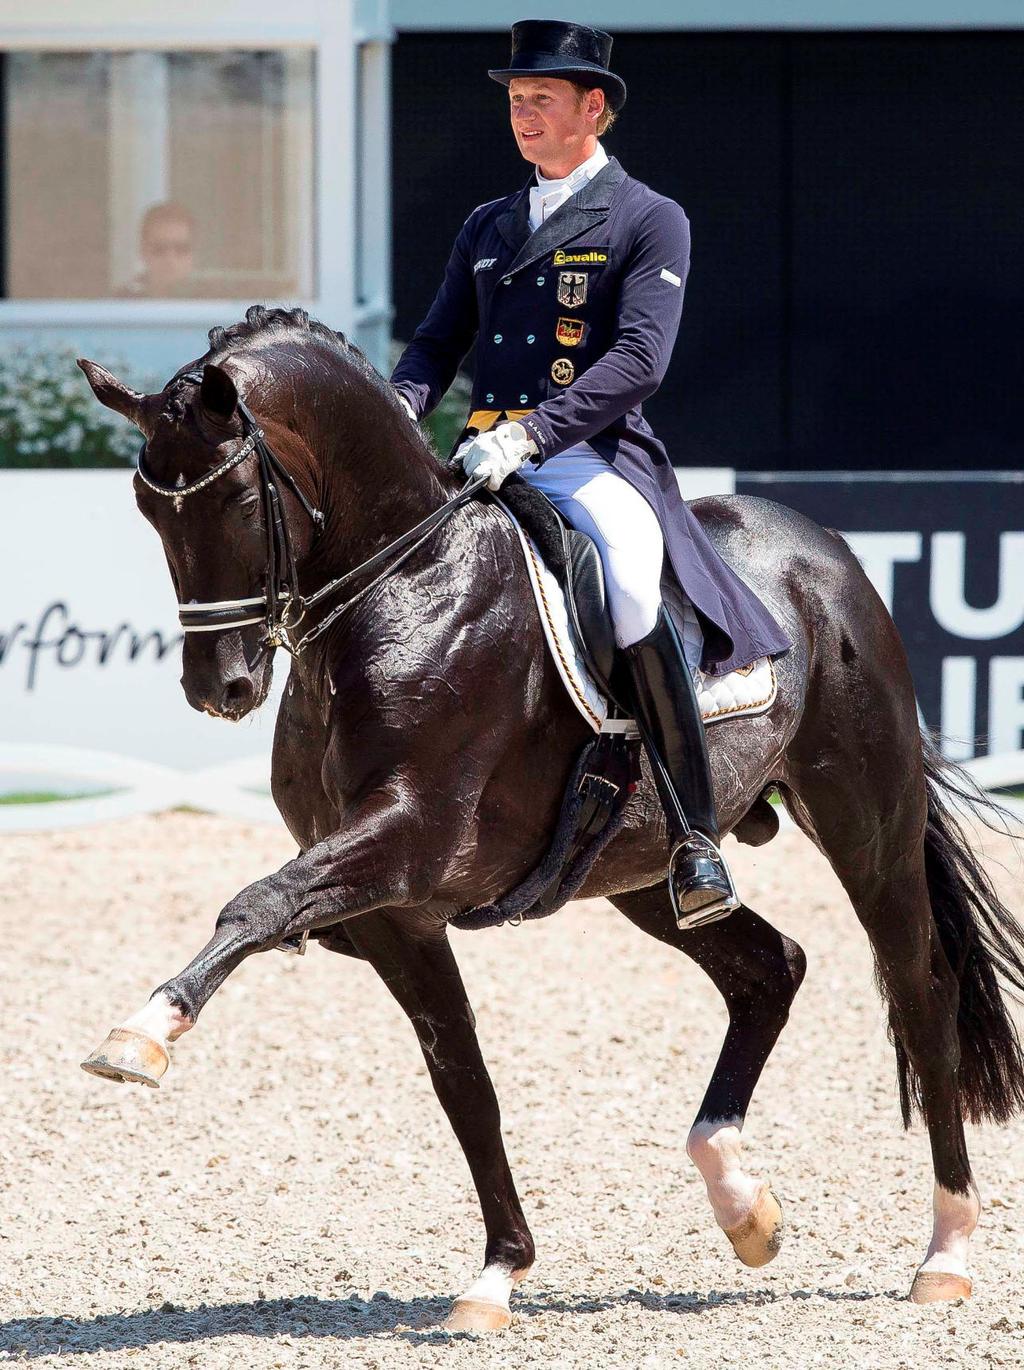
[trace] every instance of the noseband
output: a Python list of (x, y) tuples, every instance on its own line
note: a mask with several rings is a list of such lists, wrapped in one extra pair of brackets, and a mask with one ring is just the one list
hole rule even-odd
[[(187, 485), (169, 486), (156, 481), (145, 469), (146, 443), (140, 449), (137, 471), (145, 487), (164, 498), (183, 499), (201, 492), (253, 454), (257, 455), (259, 488), (266, 532), (266, 569), (262, 596), (211, 602), (178, 603), (179, 621), (184, 633), (224, 631), (263, 623), (257, 660), (268, 650), (280, 645), (295, 656), (412, 555), (440, 527), (486, 484), (486, 477), (473, 478), (450, 500), (372, 557), (304, 598), (299, 592), (293, 546), (280, 488), (285, 485), (296, 497), (312, 523), (315, 537), (323, 526), (324, 514), (309, 502), (265, 440), (265, 434), (242, 399), (237, 400), (245, 439), (236, 451), (209, 472)], [(380, 573), (359, 591), (333, 608), (320, 622), (294, 641), (291, 635), (312, 606), (374, 570)], [(191, 371), (181, 379), (201, 384), (203, 375)]]

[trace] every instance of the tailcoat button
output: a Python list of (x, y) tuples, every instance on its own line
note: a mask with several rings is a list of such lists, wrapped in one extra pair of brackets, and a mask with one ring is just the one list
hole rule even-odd
[(502, 282), (506, 286), (511, 284), (511, 277), (506, 275)]
[(494, 399), (494, 393), (488, 393), (485, 397), (487, 403), (493, 403)]
[(503, 340), (502, 334), (499, 333), (494, 335), (494, 342), (499, 345)]
[(526, 340), (528, 344), (533, 344), (535, 341), (535, 334), (528, 334)]
[(545, 277), (539, 276), (536, 282), (538, 286), (543, 286), (545, 282)]
[(520, 398), (520, 403), (524, 404), (528, 402), (528, 396), (525, 394), (521, 394), (519, 398)]

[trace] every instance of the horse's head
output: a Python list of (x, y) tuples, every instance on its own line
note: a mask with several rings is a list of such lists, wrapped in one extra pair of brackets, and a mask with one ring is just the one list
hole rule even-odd
[[(201, 380), (179, 376), (158, 394), (144, 395), (135, 392), (93, 361), (78, 361), (99, 401), (128, 418), (145, 435), (144, 464), (151, 486), (136, 472), (134, 487), (138, 508), (159, 534), (180, 606), (259, 599), (273, 588), (267, 586), (268, 542), (257, 455), (253, 450), (234, 466), (228, 461), (247, 442), (235, 378), (226, 366), (206, 363)], [(272, 679), (272, 650), (260, 650), (264, 635), (263, 610), (251, 608), (228, 614), (229, 619), (255, 613), (262, 620), (244, 625), (185, 632), (182, 684), (189, 703), (197, 709), (236, 721), (263, 704)], [(298, 560), (307, 552), (313, 529), (293, 491), (281, 488), (283, 510)], [(301, 446), (294, 434), (260, 414), (260, 422), (279, 457), (287, 464), (289, 451)], [(209, 483), (185, 495), (162, 492), (152, 486), (180, 489), (195, 485), (223, 465), (227, 468)]]

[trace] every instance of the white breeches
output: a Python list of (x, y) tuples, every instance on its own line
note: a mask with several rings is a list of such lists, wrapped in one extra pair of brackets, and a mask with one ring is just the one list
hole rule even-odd
[(619, 648), (632, 645), (650, 633), (655, 626), (661, 601), (661, 579), (665, 545), (658, 520), (647, 500), (598, 455), (583, 445), (551, 458), (539, 468), (529, 461), (518, 472), (527, 482), (543, 491), (571, 526), (591, 536), (599, 551), (604, 569), (609, 606)]

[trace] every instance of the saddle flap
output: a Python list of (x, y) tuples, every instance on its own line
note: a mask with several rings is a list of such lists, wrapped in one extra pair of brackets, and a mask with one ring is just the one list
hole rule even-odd
[(570, 624), (577, 640), (576, 644), (597, 682), (606, 692), (611, 693), (610, 681), (615, 661), (616, 644), (607, 599), (603, 567), (597, 547), (588, 535), (563, 525), (563, 535), (566, 548), (566, 566), (565, 587)]
[(507, 506), (536, 545), (545, 564), (558, 582), (564, 598), (572, 644), (596, 683), (608, 696), (615, 697), (610, 682), (615, 660), (616, 644), (607, 599), (603, 567), (597, 547), (588, 535), (570, 526), (544, 492), (514, 474), (502, 487), (500, 502)]

